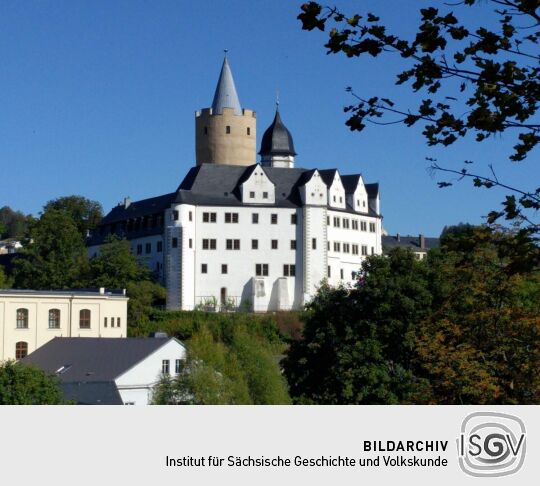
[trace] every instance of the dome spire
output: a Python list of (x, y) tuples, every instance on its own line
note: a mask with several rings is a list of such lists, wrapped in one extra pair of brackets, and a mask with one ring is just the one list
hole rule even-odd
[(242, 111), (232, 74), (227, 55), (228, 50), (224, 49), (224, 58), (217, 86), (215, 92), (212, 105), (212, 110), (214, 114), (223, 114), (223, 108), (232, 108), (235, 115), (242, 115)]
[(296, 154), (294, 147), (293, 139), (291, 134), (282, 121), (279, 109), (279, 98), (276, 99), (276, 110), (274, 120), (268, 129), (264, 132), (259, 153), (261, 156), (261, 164), (276, 167), (286, 167), (290, 168), (294, 167), (294, 157)]

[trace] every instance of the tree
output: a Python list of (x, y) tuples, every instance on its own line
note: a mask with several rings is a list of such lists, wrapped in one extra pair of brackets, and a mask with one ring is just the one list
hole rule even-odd
[(4, 288), (2, 289), (10, 288), (12, 284), (11, 279), (7, 277), (2, 266), (0, 266), (0, 289)]
[(48, 202), (44, 207), (44, 212), (53, 209), (66, 211), (72, 218), (83, 238), (86, 238), (89, 231), (95, 229), (103, 217), (103, 211), (100, 202), (90, 200), (82, 196), (72, 195), (55, 199)]
[(0, 239), (9, 238), (14, 238), (21, 239), (26, 237), (29, 226), (33, 219), (31, 216), (27, 216), (18, 211), (13, 211), (9, 206), (0, 207)]
[(426, 383), (416, 375), (414, 367), (415, 325), (429, 314), (431, 307), (431, 296), (429, 292), (425, 264), (416, 260), (412, 253), (396, 248), (386, 257), (369, 257), (363, 265), (361, 278), (355, 288), (349, 289), (344, 287), (332, 288), (324, 284), (308, 307), (301, 341), (293, 343), (283, 364), (293, 398), (300, 403), (349, 404), (385, 404), (422, 402), (430, 398), (425, 395)]
[(255, 332), (242, 325), (230, 328), (221, 326), (212, 328), (207, 324), (203, 324), (186, 343), (188, 355), (185, 365), (179, 375), (174, 379), (164, 376), (154, 391), (153, 402), (159, 404), (286, 404), (290, 403), (287, 386), (274, 357), (272, 345)]
[(86, 268), (86, 248), (79, 232), (70, 215), (63, 210), (49, 209), (33, 224), (30, 230), (31, 242), (21, 251), (20, 256), (15, 259), (14, 274), (14, 287), (19, 288), (42, 289), (65, 289), (79, 286), (83, 274)]
[[(404, 106), (384, 96), (363, 97), (348, 88), (356, 102), (344, 109), (350, 116), (346, 123), (351, 130), (363, 131), (368, 121), (378, 125), (401, 123), (409, 127), (423, 122), (423, 134), (428, 144), (448, 146), (471, 133), (479, 143), (502, 133), (514, 137), (515, 143), (510, 159), (516, 162), (524, 160), (540, 141), (539, 101), (540, 95), (540, 59), (537, 46), (540, 36), (540, 17), (537, 0), (487, 0), (492, 10), (485, 13), (496, 18), (496, 27), (466, 27), (453, 12), (441, 12), (434, 7), (420, 9), (421, 21), (414, 39), (406, 39), (392, 32), (373, 13), (348, 15), (335, 8), (324, 7), (313, 1), (303, 4), (299, 17), (305, 30), (330, 30), (325, 46), (331, 54), (342, 53), (350, 58), (366, 56), (397, 56), (409, 65), (406, 69), (397, 73), (396, 84), (403, 85), (409, 83), (412, 90), (423, 94), (417, 108)], [(490, 174), (482, 174), (471, 170), (467, 160), (462, 169), (442, 167), (433, 159), (430, 167), (437, 172), (454, 174), (461, 178), (470, 178), (476, 187), (492, 188), (497, 186), (511, 192), (503, 202), (503, 209), (488, 214), (488, 222), (492, 223), (501, 218), (525, 224), (526, 232), (536, 235), (540, 229), (538, 222), (533, 220), (540, 208), (540, 188), (515, 188), (499, 180), (490, 164)], [(468, 7), (478, 4), (479, 0), (463, 0), (450, 5)], [(452, 182), (441, 181), (439, 187), (448, 187)]]
[(439, 249), (430, 251), (426, 260), (416, 261), (412, 252), (395, 249), (386, 256), (371, 256), (363, 264), (360, 278), (354, 289), (323, 286), (308, 307), (301, 341), (292, 344), (283, 365), (293, 399), (298, 403), (346, 404), (416, 403), (463, 404), (540, 404), (540, 274), (537, 267), (522, 264), (529, 259), (526, 254), (515, 255), (529, 246), (530, 253), (536, 250), (533, 240), (515, 243), (522, 236), (486, 227), (462, 227), (448, 232)]
[(91, 287), (100, 287), (126, 289), (130, 299), (128, 306), (128, 320), (131, 326), (137, 326), (148, 317), (153, 305), (164, 301), (166, 297), (166, 290), (154, 281), (150, 270), (141, 264), (131, 252), (128, 240), (111, 237), (101, 246), (98, 254), (90, 259), (87, 273), (84, 278), (84, 286)]
[(59, 385), (58, 379), (35, 367), (10, 361), (0, 364), (0, 405), (55, 405), (65, 403)]

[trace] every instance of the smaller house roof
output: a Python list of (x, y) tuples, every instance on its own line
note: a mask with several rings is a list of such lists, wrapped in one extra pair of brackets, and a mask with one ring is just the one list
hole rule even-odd
[(21, 361), (24, 363), (33, 364), (46, 371), (57, 375), (62, 383), (93, 383), (114, 382), (118, 377), (174, 338), (60, 338), (56, 337), (30, 354)]
[(425, 248), (421, 249), (420, 236), (404, 235), (382, 235), (382, 244), (383, 248), (408, 248), (414, 251), (426, 251), (439, 246), (440, 238), (429, 237), (425, 237)]

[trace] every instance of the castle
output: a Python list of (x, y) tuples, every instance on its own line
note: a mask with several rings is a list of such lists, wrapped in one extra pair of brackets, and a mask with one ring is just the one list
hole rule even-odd
[(273, 122), (263, 134), (258, 163), (256, 152), (256, 112), (241, 107), (228, 59), (225, 57), (211, 107), (195, 112), (196, 167), (192, 167), (174, 192), (135, 202), (127, 198), (105, 216), (89, 239), (89, 254), (94, 255), (111, 234), (129, 240), (133, 253), (153, 269), (167, 289), (167, 308), (173, 310), (209, 309), (268, 311), (298, 309), (311, 299), (324, 279), (331, 285), (353, 283), (362, 261), (368, 255), (382, 253), (381, 236), (382, 231), (379, 190), (378, 184), (366, 184), (361, 174), (343, 175), (336, 169), (320, 170), (294, 167), (296, 154), (292, 136), (282, 121), (278, 106)]

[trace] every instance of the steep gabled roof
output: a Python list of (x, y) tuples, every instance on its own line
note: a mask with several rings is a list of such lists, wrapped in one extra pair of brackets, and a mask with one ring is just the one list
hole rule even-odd
[(336, 173), (337, 171), (338, 173), (337, 169), (322, 169), (324, 170), (319, 170), (321, 177), (329, 189), (332, 184)]
[(37, 349), (22, 360), (23, 363), (33, 364), (50, 373), (57, 374), (61, 382), (81, 383), (94, 382), (112, 382), (122, 374), (146, 358), (170, 340), (166, 338), (61, 338), (57, 337)]
[(345, 175), (341, 176), (342, 183), (344, 187), (346, 193), (349, 194), (354, 193), (358, 186), (361, 176), (360, 174), (356, 174), (354, 175)]
[(221, 70), (217, 86), (215, 92), (212, 104), (212, 110), (213, 114), (223, 114), (223, 108), (232, 108), (235, 115), (241, 115), (242, 111), (231, 70), (228, 61), (227, 56), (225, 56)]

